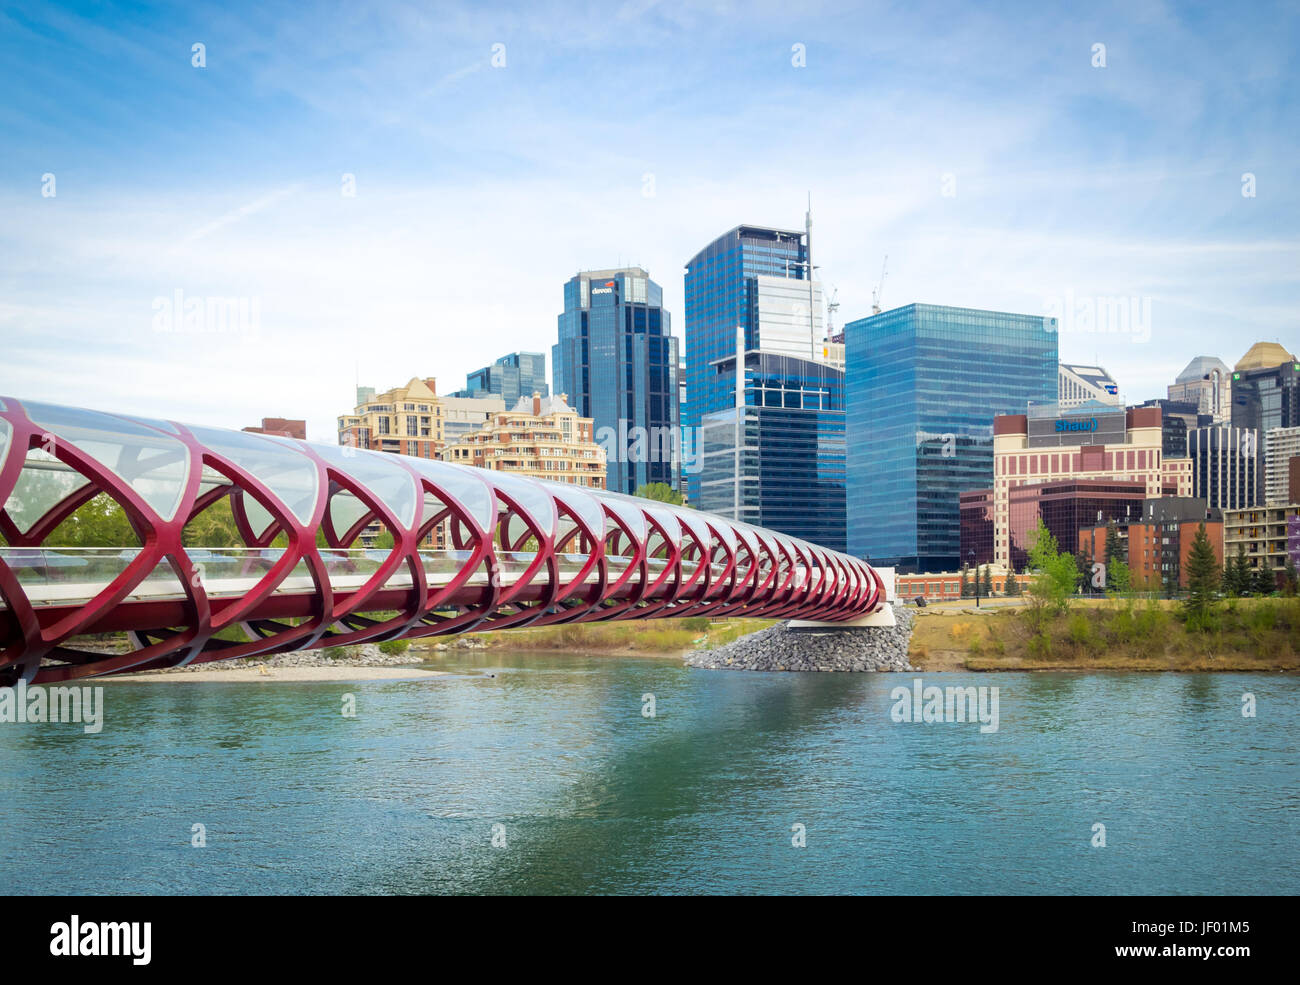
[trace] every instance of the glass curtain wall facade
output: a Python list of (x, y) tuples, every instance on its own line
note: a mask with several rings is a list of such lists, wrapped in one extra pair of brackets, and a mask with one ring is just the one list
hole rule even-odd
[(501, 396), (506, 407), (513, 407), (521, 396), (531, 397), (535, 392), (544, 397), (550, 396), (547, 380), (546, 358), (543, 353), (515, 352), (499, 358), (491, 365), (466, 375), (466, 389), (451, 394), (462, 398), (494, 395)]
[(662, 306), (662, 290), (641, 267), (582, 272), (569, 280), (564, 286), (564, 310), (558, 317), (558, 342), (552, 349), (555, 392), (567, 395), (570, 404), (583, 416), (594, 419), (597, 440), (607, 452), (607, 489), (631, 495), (641, 485), (657, 482), (680, 488), (679, 341), (670, 334), (670, 315)]
[[(685, 338), (687, 373), (687, 415), (684, 425), (693, 430), (702, 426), (705, 415), (735, 408), (735, 378), (716, 372), (715, 361), (736, 355), (738, 326), (744, 329), (744, 347), (746, 351), (764, 348), (759, 318), (760, 276), (806, 280), (807, 246), (802, 232), (741, 225), (716, 238), (687, 263), (685, 274)], [(688, 476), (690, 502), (700, 503), (701, 472)]]
[(1055, 318), (916, 303), (848, 323), (846, 327), (846, 365), (848, 457), (847, 482), (848, 552), (873, 562), (912, 571), (953, 571), (960, 566), (960, 492), (990, 488), (993, 483), (993, 416), (1025, 412), (1028, 403), (1054, 403), (1057, 394), (1058, 336)]
[[(719, 411), (704, 415), (698, 508), (785, 533), (842, 552), (846, 543), (845, 504), (845, 446), (844, 373), (828, 364), (770, 353), (748, 352), (745, 361), (745, 404), (741, 429), (737, 429), (737, 407)], [(723, 380), (735, 380), (735, 356), (716, 362), (713, 372)], [(739, 474), (736, 453), (738, 436), (740, 440)], [(739, 479), (739, 511), (737, 507), (737, 475)]]

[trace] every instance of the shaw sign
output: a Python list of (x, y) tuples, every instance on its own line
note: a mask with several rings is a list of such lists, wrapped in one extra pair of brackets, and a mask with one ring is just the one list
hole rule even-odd
[(1055, 423), (1055, 432), (1096, 432), (1099, 428), (1099, 422), (1095, 417), (1090, 419), (1084, 419), (1070, 420), (1058, 419)]

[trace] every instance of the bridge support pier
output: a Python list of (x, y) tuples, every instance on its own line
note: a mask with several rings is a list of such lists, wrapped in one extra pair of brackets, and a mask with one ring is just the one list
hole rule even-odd
[(836, 622), (812, 620), (789, 620), (788, 627), (794, 630), (812, 629), (829, 630), (846, 630), (897, 626), (893, 604), (886, 604), (876, 611), (853, 620)]

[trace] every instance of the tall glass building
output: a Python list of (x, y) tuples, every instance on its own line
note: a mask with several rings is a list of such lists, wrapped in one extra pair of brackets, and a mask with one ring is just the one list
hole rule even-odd
[(848, 456), (847, 480), (848, 550), (857, 556), (910, 571), (954, 571), (960, 566), (960, 493), (993, 486), (993, 416), (1025, 412), (1028, 402), (1052, 403), (1057, 400), (1058, 336), (1055, 318), (914, 303), (848, 323), (845, 328)]
[[(687, 376), (687, 427), (697, 434), (706, 414), (735, 408), (734, 362), (730, 377), (716, 371), (715, 362), (736, 354), (738, 326), (744, 330), (744, 350), (762, 350), (811, 360), (820, 352), (821, 334), (819, 285), (808, 283), (808, 246), (804, 232), (741, 225), (716, 238), (687, 263), (685, 274), (685, 337)], [(700, 503), (700, 473), (688, 476), (691, 503)]]
[(470, 398), (498, 395), (502, 397), (507, 407), (513, 407), (521, 396), (531, 397), (535, 392), (544, 397), (549, 396), (546, 367), (546, 358), (543, 353), (523, 352), (514, 352), (499, 358), (493, 364), (466, 375), (466, 389), (450, 394), (455, 397)]
[[(744, 408), (733, 407), (704, 415), (702, 430), (702, 465), (698, 508), (782, 532), (841, 552), (845, 551), (845, 453), (844, 372), (827, 364), (774, 353), (750, 352), (745, 354)], [(735, 385), (735, 355), (714, 362), (714, 375)]]
[(607, 452), (607, 489), (632, 495), (640, 485), (657, 482), (680, 487), (680, 433), (678, 359), (678, 340), (670, 334), (670, 315), (662, 306), (662, 289), (641, 267), (579, 272), (564, 286), (564, 310), (558, 317), (558, 341), (552, 350), (555, 393), (567, 394), (569, 403), (583, 416), (593, 418), (596, 438)]

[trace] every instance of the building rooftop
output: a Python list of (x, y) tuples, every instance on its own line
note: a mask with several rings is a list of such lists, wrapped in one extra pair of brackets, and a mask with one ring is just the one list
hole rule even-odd
[(1198, 356), (1190, 361), (1184, 369), (1176, 378), (1175, 382), (1180, 384), (1192, 382), (1207, 378), (1216, 368), (1223, 377), (1228, 373), (1228, 368), (1218, 357), (1206, 356)]
[(1246, 371), (1271, 368), (1289, 362), (1295, 362), (1297, 358), (1278, 343), (1261, 341), (1254, 344), (1234, 367), (1235, 371)]

